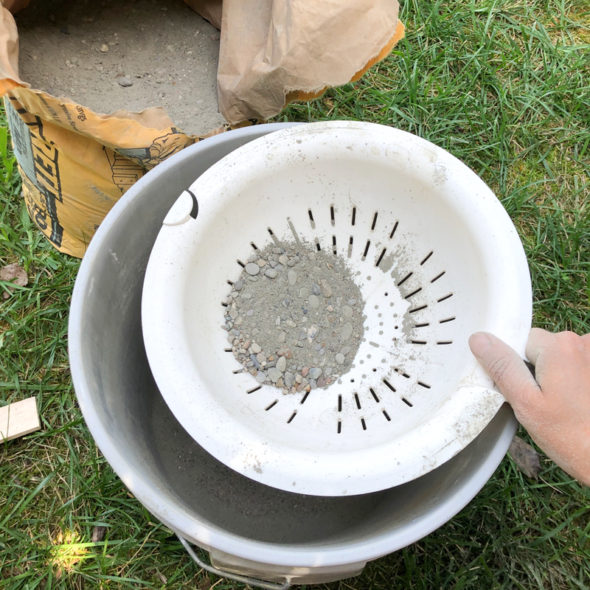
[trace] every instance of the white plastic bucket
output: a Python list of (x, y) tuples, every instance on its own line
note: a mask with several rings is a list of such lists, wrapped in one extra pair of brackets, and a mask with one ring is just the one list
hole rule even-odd
[(69, 329), (69, 350), (73, 383), (84, 418), (99, 448), (130, 491), (155, 516), (185, 539), (208, 551), (218, 574), (232, 572), (294, 583), (317, 583), (358, 575), (365, 563), (415, 542), (447, 522), (479, 492), (504, 457), (516, 429), (516, 420), (506, 404), (481, 434), (459, 454), (430, 473), (403, 485), (370, 494), (345, 497), (304, 496), (267, 487), (229, 469), (198, 446), (173, 417), (156, 387), (148, 365), (142, 339), (140, 309), (143, 278), (149, 254), (165, 214), (181, 192), (212, 164), (242, 144), (286, 125), (272, 124), (235, 130), (204, 140), (178, 153), (145, 175), (120, 199), (99, 228), (81, 265), (72, 300)]

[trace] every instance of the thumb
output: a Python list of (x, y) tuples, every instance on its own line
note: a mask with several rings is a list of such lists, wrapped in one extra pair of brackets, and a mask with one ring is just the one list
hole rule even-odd
[(532, 396), (539, 394), (540, 390), (536, 382), (524, 362), (514, 350), (500, 339), (488, 333), (480, 332), (472, 335), (469, 340), (471, 351), (495, 383), (500, 391), (516, 411), (522, 409), (530, 404)]

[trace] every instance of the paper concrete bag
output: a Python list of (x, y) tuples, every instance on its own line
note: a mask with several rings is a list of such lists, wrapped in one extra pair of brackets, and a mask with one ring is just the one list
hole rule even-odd
[(3, 6), (0, 10), (0, 94), (4, 96), (4, 103), (15, 153), (22, 179), (22, 193), (31, 219), (59, 251), (81, 258), (91, 238), (108, 211), (128, 188), (148, 170), (167, 157), (194, 142), (196, 138), (178, 132), (167, 115), (159, 109), (148, 109), (140, 114), (118, 112), (108, 116), (98, 114), (83, 106), (29, 87), (18, 75), (18, 36), (16, 26), (9, 11)]
[(235, 124), (246, 119), (263, 120), (278, 114), (288, 102), (295, 100), (308, 100), (322, 94), (328, 87), (341, 85), (358, 79), (367, 69), (387, 55), (404, 34), (404, 27), (398, 19), (398, 0), (289, 0), (223, 0), (218, 80), (218, 97), (220, 111), (229, 123)]
[[(109, 114), (98, 114), (87, 107), (33, 88), (18, 76), (18, 31), (11, 12), (27, 5), (29, 0), (4, 0), (0, 10), (0, 93), (4, 100), (15, 152), (23, 182), (23, 195), (32, 220), (59, 251), (82, 257), (90, 239), (108, 211), (127, 189), (149, 169), (200, 138), (180, 132), (162, 108), (150, 108), (138, 113), (119, 111)], [(397, 20), (397, 0), (351, 0), (347, 2), (300, 0), (285, 2), (265, 0), (185, 0), (188, 4), (215, 25), (221, 19), (221, 41), (218, 77), (219, 109), (229, 123), (236, 125), (252, 120), (260, 121), (279, 113), (288, 101), (313, 99), (328, 87), (356, 79), (372, 64), (386, 56), (403, 34), (403, 26)], [(219, 132), (224, 128), (212, 130), (206, 136)]]

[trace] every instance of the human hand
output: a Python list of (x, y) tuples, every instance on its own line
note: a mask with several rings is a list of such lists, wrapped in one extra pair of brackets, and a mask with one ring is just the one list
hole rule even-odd
[(514, 410), (516, 417), (543, 451), (566, 472), (590, 487), (590, 334), (580, 336), (570, 332), (553, 333), (534, 327), (530, 333), (526, 349), (526, 356), (535, 367), (536, 381), (518, 354), (509, 346), (493, 335), (481, 332), (472, 335), (469, 340), (471, 350)]

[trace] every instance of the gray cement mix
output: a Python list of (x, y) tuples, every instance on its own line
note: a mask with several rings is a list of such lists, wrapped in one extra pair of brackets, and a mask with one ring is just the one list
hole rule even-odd
[(273, 385), (288, 393), (328, 387), (348, 371), (351, 367), (364, 333), (364, 305), (361, 294), (342, 258), (316, 249), (308, 244), (283, 243), (280, 247), (273, 244), (255, 252), (246, 262), (242, 272), (233, 285), (226, 301), (223, 327), (227, 330), (233, 354), (243, 367), (261, 384)]
[(74, 2), (67, 0), (31, 0), (29, 7), (15, 15), (19, 36), (19, 71), (21, 78), (32, 86), (58, 97), (68, 98), (101, 114), (108, 114), (121, 109), (139, 113), (148, 107), (163, 107), (179, 130), (190, 134), (203, 135), (223, 125), (226, 121), (218, 111), (216, 81), (219, 47), (219, 32), (180, 0), (81, 0)]

